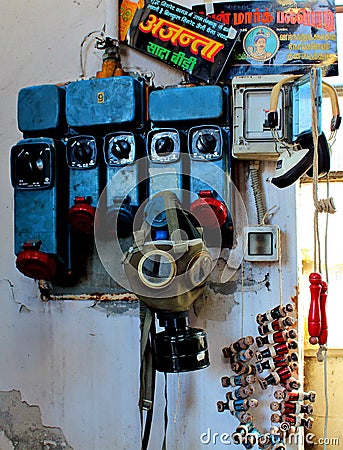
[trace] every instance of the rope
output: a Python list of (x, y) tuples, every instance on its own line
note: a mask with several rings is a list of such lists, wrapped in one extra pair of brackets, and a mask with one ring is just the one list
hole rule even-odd
[[(323, 212), (327, 214), (332, 214), (336, 212), (333, 198), (329, 197), (322, 199), (318, 199), (318, 140), (319, 136), (318, 129), (318, 118), (316, 100), (316, 94), (317, 74), (316, 69), (312, 69), (310, 82), (311, 84), (311, 96), (312, 118), (313, 148), (314, 148), (313, 163), (313, 200), (315, 208), (314, 215), (314, 272), (318, 271), (321, 272), (321, 252), (319, 234), (318, 214)], [(327, 177), (327, 183), (329, 183), (329, 179)]]
[[(329, 196), (329, 174), (326, 178), (327, 186), (327, 199), (318, 199), (318, 120), (316, 102), (315, 100), (317, 75), (316, 69), (312, 69), (311, 74), (311, 93), (312, 115), (312, 126), (314, 150), (313, 167), (313, 200), (315, 208), (314, 215), (314, 271), (317, 272), (317, 271), (321, 272), (321, 253), (318, 218), (319, 213), (326, 212), (325, 243), (324, 264), (325, 268), (326, 282), (329, 278), (328, 263), (328, 215), (336, 212), (333, 198)], [(317, 358), (319, 362), (324, 361), (324, 382), (325, 404), (324, 440), (323, 450), (327, 450), (327, 437), (329, 413), (328, 377), (327, 358), (327, 348), (325, 345), (321, 345), (318, 351)], [(336, 137), (331, 134), (330, 139)]]

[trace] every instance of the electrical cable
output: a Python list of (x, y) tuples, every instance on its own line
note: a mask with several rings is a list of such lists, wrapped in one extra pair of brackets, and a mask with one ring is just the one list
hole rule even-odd
[(178, 373), (177, 376), (177, 397), (176, 401), (174, 414), (173, 423), (176, 423), (177, 421), (178, 410), (180, 401), (181, 393), (181, 386), (180, 377), (180, 373)]
[(165, 371), (164, 376), (165, 383), (164, 390), (165, 403), (164, 416), (164, 434), (162, 446), (162, 450), (166, 450), (167, 429), (168, 427), (168, 388), (167, 383), (168, 377), (167, 379), (167, 374)]
[(105, 35), (104, 33), (104, 29), (105, 25), (104, 25), (102, 30), (96, 30), (89, 33), (84, 37), (81, 43), (80, 48), (80, 52), (79, 56), (80, 62), (80, 68), (81, 72), (80, 74), (80, 78), (84, 78), (85, 76), (86, 62), (83, 57), (83, 53), (84, 47), (87, 41), (91, 38), (95, 39), (94, 40), (98, 37), (103, 39)]
[(328, 428), (329, 408), (328, 387), (328, 379), (327, 358), (327, 352), (325, 351), (323, 357), (324, 355), (324, 383), (325, 403), (325, 411), (324, 432), (324, 450), (326, 450), (327, 446), (327, 436)]
[(244, 336), (244, 262), (242, 259), (241, 282), (241, 295), (242, 311), (241, 328), (241, 335)]
[(259, 173), (260, 165), (260, 161), (255, 161), (250, 163), (250, 167), (251, 185), (253, 192), (255, 203), (256, 208), (258, 225), (260, 225), (262, 222), (266, 212), (265, 209), (262, 192), (262, 188)]
[(283, 288), (282, 269), (282, 257), (281, 244), (279, 247), (279, 268), (278, 266), (279, 272), (279, 292), (280, 306), (284, 305), (283, 304)]

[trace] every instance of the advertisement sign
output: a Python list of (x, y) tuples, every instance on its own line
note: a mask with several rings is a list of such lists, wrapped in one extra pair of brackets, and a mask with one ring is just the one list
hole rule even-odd
[(206, 15), (204, 3), (194, 6), (193, 10), (210, 18), (219, 21), (240, 31), (240, 35), (231, 55), (226, 70), (226, 80), (238, 75), (258, 75), (291, 73), (295, 74), (308, 72), (313, 65), (322, 65), (324, 76), (334, 76), (338, 75), (337, 40), (335, 21), (335, 5), (333, 0), (323, 0), (319, 1), (299, 1), (285, 2), (263, 1), (213, 3), (211, 14)]
[(221, 77), (224, 72), (231, 52), (239, 34), (233, 27), (196, 13), (186, 7), (164, 0), (150, 0), (144, 8), (137, 8), (124, 42), (135, 49), (204, 81), (214, 85)]

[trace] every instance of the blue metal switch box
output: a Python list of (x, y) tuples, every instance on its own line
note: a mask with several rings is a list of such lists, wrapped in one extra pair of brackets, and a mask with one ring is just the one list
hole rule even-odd
[(125, 237), (132, 233), (134, 217), (140, 204), (144, 201), (146, 194), (146, 165), (144, 157), (144, 149), (142, 137), (131, 132), (125, 131), (119, 131), (108, 134), (104, 137), (104, 156), (106, 167), (106, 201), (108, 210), (107, 221), (108, 228), (111, 234), (115, 233), (120, 237)]
[(225, 96), (223, 90), (220, 86), (193, 86), (191, 87), (175, 87), (152, 91), (149, 97), (149, 104), (148, 108), (149, 114), (149, 118), (155, 125), (163, 125), (167, 123), (183, 122), (194, 122), (198, 121), (202, 122), (210, 120), (220, 120), (226, 112)]
[(174, 128), (156, 128), (148, 131), (146, 142), (146, 147), (148, 167), (148, 196), (151, 197), (155, 194), (164, 190), (168, 190), (174, 193), (178, 198), (181, 204), (185, 205), (187, 201), (186, 198), (188, 193), (186, 184), (187, 164), (188, 159), (186, 154), (182, 152), (185, 144), (185, 140), (184, 133)]
[(83, 235), (93, 235), (95, 211), (100, 193), (100, 180), (99, 159), (98, 144), (95, 137), (87, 135), (73, 136), (66, 140), (66, 150), (67, 162), (69, 170), (69, 204), (68, 219), (73, 231), (79, 232)]
[(193, 201), (190, 206), (190, 211), (197, 219), (210, 238), (214, 236), (213, 230), (218, 229), (222, 229), (221, 237), (222, 245), (226, 246), (231, 239), (229, 235), (229, 229), (231, 225), (231, 216), (230, 212), (231, 202), (230, 157), (230, 135), (228, 129), (214, 125), (201, 125), (190, 128), (188, 132), (188, 149), (190, 161), (190, 190), (193, 196)]
[(119, 76), (117, 77), (92, 79), (73, 82), (67, 85), (66, 90), (66, 116), (68, 125), (73, 129), (78, 130), (88, 128), (103, 127), (140, 127), (142, 124), (144, 97), (142, 84), (136, 79), (130, 76)]
[(21, 132), (28, 135), (47, 136), (51, 133), (62, 133), (65, 128), (65, 91), (64, 87), (53, 85), (41, 85), (22, 88), (18, 93), (17, 110), (17, 115), (18, 127)]
[(58, 275), (59, 269), (68, 265), (68, 235), (66, 219), (67, 196), (63, 186), (67, 181), (67, 173), (62, 164), (63, 153), (56, 149), (55, 140), (48, 138), (29, 138), (19, 141), (11, 150), (11, 177), (14, 190), (15, 253), (17, 257), (17, 268), (28, 277), (39, 279), (53, 279)]

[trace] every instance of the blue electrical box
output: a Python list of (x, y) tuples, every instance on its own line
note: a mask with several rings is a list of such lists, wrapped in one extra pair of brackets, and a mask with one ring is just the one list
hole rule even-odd
[[(200, 125), (188, 129), (188, 149), (190, 161), (190, 187), (192, 192), (197, 192), (203, 189), (210, 189), (216, 191), (224, 201), (227, 194), (227, 189), (226, 187), (228, 174), (230, 173), (230, 135), (228, 129), (214, 125)], [(210, 169), (216, 167), (214, 174)]]
[(188, 192), (187, 186), (188, 160), (187, 156), (183, 151), (185, 144), (185, 137), (183, 132), (174, 128), (154, 128), (147, 133), (146, 146), (148, 169), (148, 198), (152, 197), (156, 193), (166, 190), (173, 192), (178, 198), (181, 204), (185, 206), (187, 202)]
[(65, 128), (65, 91), (64, 87), (53, 85), (41, 85), (22, 88), (18, 93), (17, 112), (18, 127), (21, 132), (27, 135), (33, 135), (46, 136), (50, 133), (62, 133)]
[(132, 233), (135, 214), (140, 204), (145, 200), (146, 192), (146, 162), (144, 157), (144, 145), (142, 137), (131, 132), (125, 131), (119, 131), (107, 134), (104, 138), (104, 156), (106, 167), (106, 199), (108, 211), (107, 218), (107, 224), (111, 234), (115, 233), (120, 237), (126, 237)]
[(101, 78), (77, 81), (68, 84), (66, 88), (66, 117), (69, 127), (77, 130), (98, 127), (104, 128), (133, 127), (137, 128), (142, 126), (144, 110), (144, 96), (142, 83), (136, 79), (130, 76), (117, 76), (119, 77)]
[(221, 127), (217, 125), (200, 125), (188, 129), (189, 174), (190, 190), (192, 193), (192, 202), (190, 206), (190, 211), (197, 219), (204, 230), (207, 239), (207, 243), (211, 246), (210, 238), (214, 237), (214, 230), (222, 229), (221, 236), (222, 246), (227, 246), (231, 240), (229, 230), (232, 223), (230, 210), (231, 202), (230, 157), (230, 134), (228, 128)]
[(149, 100), (149, 118), (154, 124), (159, 125), (167, 123), (205, 121), (217, 121), (223, 118), (227, 111), (227, 99), (223, 89), (219, 86), (194, 86), (190, 87), (175, 87), (156, 90), (150, 93)]
[(86, 135), (73, 136), (66, 140), (66, 149), (67, 163), (69, 170), (69, 207), (68, 216), (69, 222), (73, 231), (79, 232), (83, 235), (92, 235), (94, 230), (94, 220), (96, 207), (99, 197), (101, 188), (100, 183), (99, 156), (98, 147), (98, 143), (95, 137)]
[(68, 249), (67, 208), (67, 194), (64, 190), (67, 183), (67, 173), (62, 161), (63, 152), (57, 151), (55, 140), (48, 138), (29, 138), (19, 141), (11, 150), (11, 177), (14, 190), (14, 216), (15, 238), (15, 253), (17, 257), (17, 266), (20, 271), (31, 278), (40, 279), (54, 279), (60, 267), (68, 265)]

